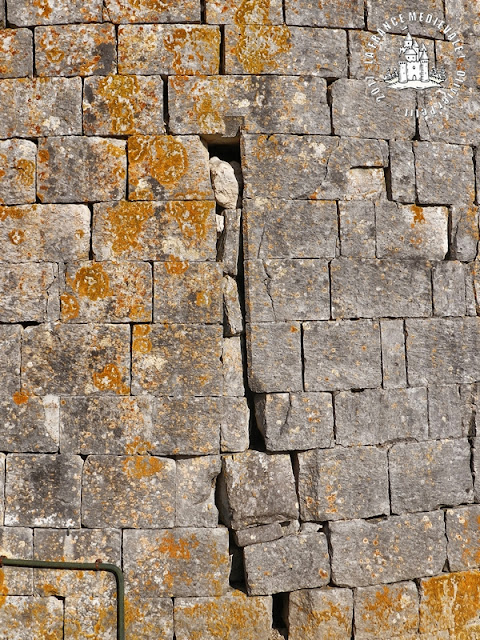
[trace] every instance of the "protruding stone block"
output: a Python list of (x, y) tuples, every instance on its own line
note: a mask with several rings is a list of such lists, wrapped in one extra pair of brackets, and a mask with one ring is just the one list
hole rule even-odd
[(455, 509), (447, 510), (446, 515), (446, 530), (448, 543), (447, 548), (450, 571), (459, 571), (474, 568), (480, 566), (480, 505), (473, 505), (466, 507), (460, 507)]
[(0, 439), (3, 451), (12, 452), (57, 452), (59, 447), (59, 398), (52, 395), (42, 397), (30, 396), (24, 391), (17, 391), (11, 397), (5, 396), (0, 399)]
[(223, 286), (223, 304), (224, 332), (226, 337), (238, 336), (244, 333), (244, 320), (237, 281), (228, 275), (223, 278), (222, 284)]
[(248, 449), (249, 443), (249, 432), (250, 412), (246, 397), (227, 397), (223, 399), (224, 409), (221, 425), (221, 433), (220, 446), (222, 452), (240, 452)]
[(419, 600), (417, 586), (412, 581), (395, 584), (358, 588), (355, 593), (355, 635), (361, 640), (371, 640), (388, 638), (402, 640), (418, 638), (417, 633), (419, 621)]
[(223, 379), (223, 392), (224, 396), (237, 397), (241, 397), (245, 396), (244, 372), (245, 368), (244, 361), (243, 338), (239, 336), (224, 338), (222, 349)]
[(358, 28), (362, 29), (364, 26), (364, 6), (361, 0), (354, 0), (346, 4), (333, 8), (320, 3), (313, 3), (308, 0), (287, 0), (286, 6), (286, 23), (289, 25), (299, 25), (350, 28)]
[[(2, 21), (2, 9), (0, 9), (0, 78), (17, 78), (33, 75), (33, 33), (28, 29), (3, 29), (4, 25)], [(3, 8), (3, 2), (0, 5)]]
[(289, 639), (294, 640), (316, 640), (320, 638), (338, 637), (349, 638), (352, 632), (353, 606), (353, 596), (351, 591), (347, 589), (338, 589), (327, 588), (323, 589), (308, 589), (296, 591), (289, 594), (288, 603), (288, 623)]
[(218, 523), (218, 511), (215, 505), (215, 488), (216, 478), (221, 470), (221, 456), (204, 456), (193, 458), (184, 458), (176, 462), (176, 474), (175, 527), (216, 527)]
[(36, 160), (37, 149), (36, 144), (30, 141), (17, 139), (0, 141), (0, 203), (9, 205), (30, 203), (35, 202), (35, 182)]
[(376, 257), (375, 209), (373, 203), (366, 201), (355, 200), (348, 202), (339, 202), (340, 222), (340, 251), (342, 256), (353, 257), (372, 258)]
[(51, 263), (31, 263), (14, 264), (0, 263), (0, 321), (5, 323), (20, 322), (44, 322), (48, 320), (57, 320), (59, 315), (58, 265)]
[(103, 4), (102, 0), (59, 0), (33, 3), (29, 0), (17, 0), (8, 3), (8, 21), (16, 26), (31, 26), (47, 24), (102, 22), (102, 8)]
[(240, 547), (244, 547), (253, 544), (268, 542), (281, 538), (283, 535), (283, 527), (279, 522), (270, 524), (249, 527), (245, 529), (239, 530), (234, 532), (234, 537), (236, 544)]
[(201, 9), (196, 0), (183, 0), (181, 4), (176, 0), (164, 0), (160, 3), (152, 4), (150, 0), (105, 0), (104, 4), (106, 16), (105, 17), (115, 23), (145, 23), (154, 22), (167, 23), (200, 22), (201, 18)]

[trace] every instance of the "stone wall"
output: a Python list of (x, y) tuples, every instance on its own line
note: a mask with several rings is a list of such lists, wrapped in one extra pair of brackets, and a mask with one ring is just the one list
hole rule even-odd
[[(123, 567), (126, 579), (128, 640), (414, 640), (472, 640), (480, 638), (480, 502), (477, 413), (480, 372), (480, 287), (477, 147), (480, 143), (479, 3), (457, 0), (414, 2), (365, 0), (0, 0), (0, 389), (1, 554), (10, 557), (113, 562)], [(114, 580), (106, 575), (0, 568), (0, 633), (8, 639), (115, 638)], [(381, 79), (396, 63), (408, 24), (434, 66), (445, 68), (447, 86), (396, 91)]]

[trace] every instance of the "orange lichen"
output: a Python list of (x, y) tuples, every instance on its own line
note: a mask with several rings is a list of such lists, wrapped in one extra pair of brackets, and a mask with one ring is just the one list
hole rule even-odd
[(122, 375), (117, 365), (113, 364), (106, 364), (104, 368), (101, 372), (94, 372), (92, 376), (94, 386), (98, 389), (104, 391), (110, 390), (122, 395), (129, 394), (129, 387), (123, 383)]
[(110, 232), (113, 234), (112, 250), (115, 254), (119, 254), (125, 251), (139, 248), (138, 238), (142, 231), (146, 221), (154, 216), (154, 206), (150, 203), (133, 203), (122, 201), (119, 204), (108, 209), (108, 224)]
[(134, 101), (139, 91), (138, 80), (136, 76), (124, 76), (112, 75), (100, 79), (98, 85), (98, 93), (105, 101), (110, 117), (110, 132), (113, 134), (122, 134), (127, 135), (135, 133), (136, 128), (135, 121), (135, 114)]
[(22, 390), (24, 391), (18, 391), (13, 394), (12, 398), (15, 404), (20, 405), (27, 404), (29, 399), (29, 395), (26, 391)]
[(199, 543), (194, 534), (187, 539), (180, 538), (176, 541), (174, 534), (168, 531), (163, 537), (161, 542), (158, 546), (158, 554), (163, 554), (173, 559), (190, 560), (191, 556), (191, 551), (199, 546)]
[(49, 161), (50, 155), (48, 150), (46, 149), (40, 149), (38, 152), (38, 160), (43, 163), (47, 163)]
[[(296, 608), (303, 614), (301, 618), (302, 624), (296, 625), (295, 630), (299, 637), (305, 638), (305, 640), (312, 640), (318, 637), (320, 632), (325, 629), (325, 625), (329, 623), (345, 633), (350, 629), (350, 621), (340, 607), (332, 603), (325, 601), (321, 609), (318, 607), (313, 608), (309, 607), (302, 607), (296, 604)], [(345, 637), (340, 632), (338, 637)]]
[(132, 350), (144, 354), (149, 353), (152, 349), (152, 343), (148, 336), (151, 330), (150, 326), (146, 325), (135, 325), (133, 328)]
[(113, 294), (110, 288), (108, 275), (105, 271), (101, 263), (94, 263), (79, 268), (75, 275), (73, 283), (70, 283), (73, 290), (77, 292), (81, 296), (86, 297), (93, 301), (102, 299)]
[(148, 453), (153, 447), (153, 445), (150, 441), (144, 440), (139, 436), (136, 436), (132, 442), (126, 444), (125, 449), (125, 453), (128, 455), (132, 455), (139, 454), (144, 455)]
[(126, 475), (132, 478), (139, 479), (147, 478), (163, 471), (165, 464), (160, 458), (151, 456), (132, 455), (125, 458), (123, 462), (123, 468)]
[[(187, 172), (189, 165), (187, 152), (183, 144), (176, 138), (172, 136), (131, 136), (128, 142), (128, 151), (131, 173), (130, 183), (137, 187), (135, 195), (139, 198), (149, 198), (153, 194), (151, 186), (145, 180), (145, 176), (149, 176), (161, 186), (171, 189), (176, 185)], [(141, 179), (142, 185), (138, 186)]]
[(19, 219), (23, 218), (24, 212), (20, 207), (16, 206), (0, 206), (0, 221), (4, 221), (9, 217), (13, 219)]
[(196, 202), (187, 201), (185, 202), (174, 202), (166, 202), (165, 212), (167, 216), (171, 217), (177, 224), (183, 236), (189, 239), (196, 238), (202, 239), (206, 238), (208, 230), (208, 221), (211, 214), (211, 207), (209, 202), (200, 201)]
[(8, 595), (8, 589), (6, 585), (5, 584), (5, 579), (4, 570), (0, 568), (0, 608), (5, 604), (7, 595)]
[(78, 300), (73, 295), (67, 294), (63, 294), (60, 296), (61, 306), (62, 318), (65, 322), (69, 320), (74, 319), (78, 317), (80, 308)]
[(176, 257), (177, 256), (170, 255), (169, 260), (164, 263), (164, 267), (168, 274), (173, 275), (180, 275), (184, 273), (188, 270), (189, 265), (188, 261), (183, 261)]
[(24, 242), (25, 238), (25, 233), (23, 230), (19, 229), (12, 229), (8, 234), (9, 239), (12, 244), (17, 246)]
[(416, 224), (421, 223), (425, 223), (424, 211), (423, 208), (416, 205), (411, 205), (410, 208), (413, 213), (414, 216), (413, 221), (411, 224), (411, 228), (414, 228)]
[(18, 179), (22, 184), (24, 186), (28, 187), (34, 184), (35, 176), (35, 163), (24, 158), (20, 158), (14, 165), (18, 173)]
[[(188, 75), (201, 73), (218, 73), (218, 65), (220, 42), (220, 32), (217, 30), (190, 28), (180, 26), (164, 34), (163, 43), (166, 51), (173, 55), (172, 66), (176, 75)], [(197, 67), (201, 67), (200, 72)]]
[[(385, 637), (391, 632), (392, 620), (397, 621), (406, 614), (406, 602), (411, 603), (410, 599), (406, 600), (395, 591), (392, 593), (390, 586), (384, 585), (376, 590), (373, 599), (365, 604), (365, 613), (362, 614), (363, 621), (371, 625), (370, 633), (374, 633), (380, 637)], [(412, 615), (405, 617), (405, 621), (402, 625), (403, 631), (415, 632), (418, 623), (414, 605), (412, 611)]]
[(39, 8), (39, 13), (41, 18), (49, 19), (51, 15), (53, 10), (50, 6), (49, 0), (33, 0), (33, 4), (38, 10)]
[(291, 32), (288, 26), (284, 25), (269, 27), (255, 25), (244, 25), (239, 28), (238, 41), (233, 51), (245, 71), (250, 74), (262, 74), (266, 69), (271, 70), (277, 70), (281, 64), (281, 54), (289, 52), (291, 48)]

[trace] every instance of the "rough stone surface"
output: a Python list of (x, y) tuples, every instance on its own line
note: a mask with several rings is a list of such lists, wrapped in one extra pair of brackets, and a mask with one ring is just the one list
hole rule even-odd
[(16, 204), (23, 204), (35, 202), (35, 183), (36, 157), (37, 147), (33, 142), (17, 139), (0, 141), (0, 203), (9, 205)]
[(354, 200), (356, 201), (344, 202), (339, 203), (340, 229), (340, 251), (342, 256), (352, 257), (375, 258), (376, 248), (375, 209), (373, 203), (366, 201)]
[(250, 527), (234, 532), (234, 538), (236, 543), (239, 547), (243, 547), (255, 544), (272, 541), (281, 538), (283, 534), (282, 526), (279, 522), (275, 523)]
[(446, 513), (447, 553), (449, 561), (449, 566), (451, 571), (460, 571), (473, 568), (480, 566), (480, 504), (448, 510)]
[(209, 164), (210, 172), (215, 199), (218, 205), (226, 209), (236, 210), (239, 195), (239, 184), (237, 180), (233, 166), (229, 163), (221, 160), (215, 156), (210, 159)]
[(85, 596), (70, 596), (65, 599), (64, 612), (64, 636), (66, 639), (95, 637), (98, 640), (115, 640), (117, 635), (116, 630), (116, 603), (114, 598)]
[(0, 624), (3, 629), (9, 629), (8, 640), (28, 640), (32, 638), (50, 638), (54, 640), (62, 640), (63, 636), (63, 603), (54, 597), (38, 598), (26, 595), (12, 596), (6, 595), (0, 610)]
[(244, 350), (242, 337), (236, 335), (235, 337), (225, 338), (223, 342), (222, 360), (223, 366), (223, 392), (224, 396), (240, 397), (245, 395), (245, 388), (243, 376), (244, 368)]
[(364, 27), (364, 4), (359, 0), (354, 0), (345, 4), (330, 6), (326, 6), (321, 3), (313, 3), (309, 0), (298, 0), (295, 2), (289, 1), (286, 5), (286, 23), (290, 25), (298, 25), (321, 26), (347, 28), (360, 28)]
[(467, 205), (453, 205), (451, 208), (452, 216), (451, 245), (453, 256), (460, 261), (468, 261), (473, 260), (477, 257), (477, 253), (479, 238), (479, 208), (471, 204)]
[(238, 272), (238, 265), (240, 253), (241, 224), (242, 216), (242, 209), (227, 209), (223, 212), (224, 216), (224, 229), (218, 250), (218, 258), (223, 264), (224, 273), (228, 274), (232, 276), (237, 276)]
[(413, 151), (412, 143), (400, 140), (391, 140), (389, 145), (390, 149), (391, 173), (391, 183), (392, 197), (395, 201), (403, 203), (415, 203), (416, 198), (415, 183), (415, 157)]
[(180, 459), (176, 463), (176, 480), (175, 527), (216, 527), (218, 523), (218, 511), (215, 505), (215, 481), (221, 470), (221, 460), (219, 456), (205, 456), (201, 457)]
[[(0, 527), (0, 549), (3, 555), (7, 557), (29, 559), (33, 558), (33, 533), (31, 529), (20, 527)], [(0, 581), (2, 584), (2, 588), (6, 593), (3, 595), (29, 595), (33, 594), (33, 570), (25, 568), (3, 567), (0, 573)], [(4, 477), (4, 458), (2, 461), (2, 474)], [(2, 477), (2, 485), (4, 480)]]
[(249, 430), (250, 410), (246, 398), (238, 397), (232, 398), (224, 398), (223, 402), (224, 406), (224, 411), (221, 424), (221, 435), (220, 444), (222, 452), (239, 452), (248, 449), (249, 443)]
[(428, 389), (429, 404), (429, 435), (431, 439), (460, 438), (470, 435), (470, 431), (475, 408), (475, 392), (471, 385), (443, 385), (439, 386), (430, 385)]
[(352, 633), (353, 605), (353, 596), (351, 591), (347, 589), (336, 589), (326, 588), (324, 589), (310, 589), (295, 591), (289, 595), (288, 604), (288, 623), (289, 639), (294, 640), (315, 640), (319, 638), (333, 638), (340, 637), (349, 638)]
[(174, 637), (173, 632), (174, 627), (173, 612), (173, 601), (169, 598), (156, 598), (148, 597), (136, 598), (129, 596), (126, 600), (126, 633), (130, 635), (137, 640), (150, 640), (153, 630), (160, 640), (173, 640)]
[(355, 638), (362, 640), (372, 640), (376, 638), (398, 638), (404, 640), (416, 638), (419, 621), (419, 600), (417, 586), (412, 582), (404, 582), (398, 584), (364, 587), (358, 588), (355, 593)]
[(0, 78), (15, 78), (29, 76), (33, 75), (33, 33), (28, 29), (3, 29), (2, 18), (1, 20), (2, 9), (0, 9), (0, 50)]
[(405, 339), (404, 324), (403, 320), (383, 320), (380, 322), (381, 334), (382, 355), (383, 385), (385, 389), (406, 387), (406, 370)]
[(59, 445), (59, 398), (52, 395), (41, 397), (29, 396), (26, 392), (18, 391), (11, 396), (4, 396), (0, 398), (0, 437), (3, 451), (10, 452), (33, 452), (44, 453), (49, 452), (53, 453), (58, 451)]
[(200, 21), (200, 7), (195, 0), (185, 0), (180, 3), (176, 0), (164, 0), (160, 3), (153, 3), (148, 0), (104, 0), (106, 19), (110, 20), (115, 23), (125, 23), (134, 22), (146, 23), (151, 22), (155, 23), (196, 22)]
[(235, 24), (241, 26), (249, 24), (283, 24), (282, 4), (281, 0), (270, 0), (260, 3), (246, 3), (241, 0), (206, 0), (206, 17), (208, 23), (217, 24)]
[(432, 270), (433, 280), (433, 301), (434, 315), (439, 316), (462, 316), (466, 315), (466, 298), (465, 273), (463, 264), (455, 261), (450, 261), (436, 264)]
[(8, 12), (8, 20), (16, 26), (25, 26), (47, 24), (56, 24), (82, 22), (99, 22), (102, 18), (102, 0), (63, 0), (32, 2), (29, 0), (16, 0), (12, 2), (9, 1), (7, 6)]
[(0, 267), (0, 321), (5, 323), (20, 322), (43, 322), (48, 319), (57, 321), (59, 313), (58, 298), (58, 268), (56, 264), (46, 263), (9, 264), (3, 263)]
[(223, 303), (224, 325), (225, 335), (229, 337), (239, 335), (244, 332), (244, 320), (239, 296), (238, 285), (235, 279), (227, 275), (223, 279)]
[[(444, 19), (444, 3), (440, 0), (429, 0), (425, 3), (425, 7), (421, 6), (422, 12), (419, 11), (419, 5), (413, 0), (399, 0), (394, 7), (386, 0), (367, 0), (367, 23), (369, 30), (377, 31), (376, 29), (384, 27), (384, 30), (393, 33), (402, 33), (404, 25), (408, 20), (412, 35), (421, 35), (425, 34), (431, 36), (432, 28), (431, 24), (426, 24), (426, 18), (428, 13), (432, 14), (440, 20)], [(416, 12), (416, 20), (409, 21), (409, 11)], [(400, 18), (400, 13), (403, 17), (403, 22)], [(388, 29), (384, 23), (388, 22)]]
[(20, 347), (22, 336), (22, 328), (18, 325), (12, 326), (4, 325), (0, 325), (0, 341), (2, 358), (0, 356), (0, 371), (2, 382), (2, 393), (6, 395), (11, 396), (20, 391), (20, 368), (21, 362)]
[[(456, 68), (457, 59), (451, 53), (451, 42), (444, 42), (446, 55), (442, 55), (441, 42), (436, 47), (438, 64), (443, 66), (448, 74), (451, 86), (456, 85), (461, 86), (458, 95), (454, 95), (451, 89), (447, 95), (455, 96), (455, 104), (450, 107), (443, 107), (444, 97), (441, 93), (442, 100), (432, 104), (424, 94), (419, 97), (419, 107), (422, 111), (436, 109), (436, 113), (432, 119), (420, 118), (419, 123), (420, 136), (422, 140), (434, 141), (436, 143), (447, 143), (455, 145), (461, 144), (466, 145), (479, 143), (480, 139), (477, 122), (480, 111), (480, 103), (478, 99), (478, 81), (476, 71), (478, 67), (479, 51), (476, 43), (476, 51), (470, 52), (471, 46), (466, 43), (468, 60), (464, 63), (460, 60), (459, 69), (461, 73), (460, 63), (465, 69), (466, 76), (459, 77)], [(455, 114), (451, 113), (454, 108)], [(457, 90), (453, 86), (453, 91)]]

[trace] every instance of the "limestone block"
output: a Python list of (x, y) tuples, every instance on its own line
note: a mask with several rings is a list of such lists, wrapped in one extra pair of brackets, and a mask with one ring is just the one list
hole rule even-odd
[(223, 392), (224, 396), (241, 397), (245, 395), (244, 374), (244, 359), (243, 338), (238, 336), (223, 339), (222, 353), (223, 373)]
[(221, 424), (221, 428), (220, 447), (222, 452), (238, 452), (248, 450), (249, 442), (249, 432), (250, 412), (246, 398), (238, 397), (227, 397), (223, 399), (224, 409)]
[(330, 578), (330, 567), (326, 536), (321, 533), (307, 533), (289, 536), (278, 540), (249, 546), (244, 548), (244, 556), (247, 590), (249, 595), (263, 595), (320, 587), (328, 583)]
[(375, 206), (376, 211), (377, 257), (403, 259), (422, 258), (430, 260), (443, 260), (448, 251), (448, 209), (444, 207), (420, 207), (416, 205), (400, 205), (396, 203), (384, 202)]
[(39, 142), (37, 173), (37, 195), (41, 202), (84, 202), (98, 200), (121, 200), (125, 195), (126, 170), (127, 166), (124, 141), (97, 137), (51, 137), (43, 139)]
[(1, 250), (0, 261), (23, 263), (30, 261), (50, 262), (64, 262), (77, 260), (88, 259), (90, 234), (90, 211), (86, 205), (49, 205), (33, 204), (29, 205), (10, 207), (0, 207), (0, 219), (2, 223), (0, 229), (0, 242)]
[(7, 596), (0, 610), (0, 624), (2, 629), (8, 630), (8, 640), (30, 640), (34, 638), (50, 638), (54, 640), (62, 640), (63, 636), (63, 603), (54, 597), (40, 598), (29, 596)]
[(223, 212), (224, 218), (224, 231), (219, 245), (218, 256), (218, 260), (223, 263), (224, 273), (228, 274), (232, 276), (236, 276), (238, 272), (238, 263), (240, 251), (240, 234), (242, 215), (242, 209), (227, 209)]
[(117, 257), (128, 260), (167, 260), (171, 263), (171, 270), (182, 271), (185, 267), (185, 261), (215, 260), (216, 248), (215, 203), (203, 201), (175, 202), (134, 202), (120, 201), (94, 204), (93, 247), (97, 260), (109, 260)]
[(250, 260), (245, 262), (246, 308), (247, 322), (271, 322), (313, 320), (328, 320), (330, 316), (330, 298), (329, 265), (325, 260), (300, 259), (283, 260)]
[(475, 408), (475, 389), (470, 385), (430, 385), (428, 389), (429, 405), (429, 434), (431, 439), (461, 438), (466, 437), (470, 434), (470, 430)]
[(8, 21), (16, 26), (25, 26), (47, 24), (78, 23), (99, 22), (102, 20), (102, 0), (59, 0), (33, 3), (29, 0), (16, 0), (13, 2), (8, 2)]
[[(175, 137), (174, 136), (133, 136), (128, 139), (129, 185), (129, 199), (137, 200), (213, 200), (213, 196), (208, 161), (208, 151), (198, 136), (189, 136)], [(187, 229), (191, 237), (193, 230), (188, 227), (189, 220), (182, 219), (181, 223), (184, 233)]]
[[(337, 208), (335, 202), (323, 201), (298, 201), (259, 198), (244, 200), (244, 214), (243, 235), (245, 258), (250, 259), (304, 258), (331, 258), (335, 256), (338, 234)], [(308, 233), (304, 232), (308, 226)]]
[(3, 30), (2, 18), (1, 17), (2, 9), (0, 9), (0, 41), (0, 78), (16, 78), (33, 75), (33, 33), (28, 29), (7, 29)]
[(356, 520), (344, 522), (338, 521), (330, 524), (332, 552), (332, 577), (335, 584), (355, 587), (408, 580), (419, 577), (433, 575), (441, 572), (446, 559), (446, 543), (443, 510), (429, 513), (411, 514), (407, 516), (393, 516), (381, 521), (370, 521)]
[(461, 24), (462, 32), (464, 36), (469, 36), (480, 35), (480, 22), (478, 14), (476, 11), (475, 3), (472, 5), (459, 3), (455, 0), (446, 0), (445, 5), (445, 17), (449, 24)]
[(427, 390), (423, 388), (412, 388), (410, 389), (367, 389), (361, 392), (342, 392), (335, 396), (336, 443), (344, 446), (373, 445), (404, 439), (427, 440), (428, 433)]
[(255, 412), (257, 425), (264, 438), (267, 451), (281, 451), (302, 450), (318, 448), (327, 448), (333, 446), (334, 436), (333, 404), (331, 395), (327, 393), (279, 393), (275, 394), (263, 394), (255, 396)]
[(301, 520), (322, 522), (343, 519), (367, 518), (390, 513), (387, 452), (375, 447), (366, 447), (347, 449), (339, 447), (332, 449), (318, 449), (297, 454), (298, 467), (297, 478)]
[(218, 511), (215, 505), (215, 489), (216, 479), (221, 470), (221, 456), (204, 456), (193, 458), (186, 458), (176, 461), (176, 487), (175, 510), (175, 527), (216, 527), (218, 523)]
[(234, 538), (236, 543), (239, 547), (243, 547), (255, 544), (272, 541), (281, 538), (283, 535), (283, 529), (281, 523), (275, 523), (250, 527), (240, 530), (234, 532)]
[(93, 77), (85, 79), (83, 103), (84, 130), (87, 135), (126, 135), (143, 134), (156, 135), (165, 133), (163, 114), (163, 82), (161, 78), (156, 76), (132, 76), (110, 75), (106, 77)]
[[(428, 0), (421, 8), (415, 0), (400, 0), (393, 8), (389, 0), (367, 0), (367, 24), (369, 30), (374, 31), (381, 27), (385, 32), (400, 33), (404, 32), (405, 24), (409, 23), (409, 28), (412, 35), (427, 35), (432, 37), (436, 30), (432, 26), (432, 18), (428, 24), (426, 20), (428, 14), (432, 14), (433, 18), (438, 18), (439, 21), (444, 19), (444, 6), (442, 0)], [(415, 13), (415, 18), (410, 16), (410, 12)]]
[(434, 315), (439, 316), (462, 316), (466, 315), (466, 300), (465, 273), (463, 264), (461, 262), (449, 261), (436, 264), (432, 269), (433, 281), (433, 299)]
[(5, 4), (3, 0), (1, 3), (0, 1), (0, 28), (4, 28), (5, 26)]
[(236, 280), (227, 275), (223, 279), (223, 301), (224, 327), (225, 335), (228, 337), (240, 335), (244, 332), (244, 323), (238, 288)]
[[(40, 560), (76, 562), (94, 562), (98, 557), (105, 563), (121, 564), (121, 532), (110, 529), (69, 529), (68, 531), (55, 529), (37, 529), (35, 533), (35, 559)], [(62, 597), (82, 595), (93, 596), (112, 596), (116, 589), (115, 579), (112, 574), (104, 572), (82, 572), (67, 570), (55, 570), (41, 569), (34, 572), (35, 594), (43, 597), (51, 595)]]
[(4, 396), (0, 398), (0, 439), (3, 451), (10, 452), (57, 452), (59, 447), (59, 401), (57, 396), (48, 395), (43, 397), (29, 396), (25, 391), (17, 391), (11, 396)]
[(480, 505), (473, 505), (468, 507), (462, 507), (447, 510), (446, 515), (447, 551), (449, 562), (450, 571), (460, 571), (477, 567), (480, 565), (480, 529), (478, 525), (480, 522)]
[[(299, 79), (293, 76), (230, 76), (222, 75), (197, 78), (182, 77), (169, 78), (170, 110), (170, 127), (175, 134), (216, 134), (233, 137), (237, 134), (239, 129), (252, 133), (331, 134), (330, 109), (327, 103), (327, 85), (324, 79), (310, 76)], [(231, 203), (227, 208), (234, 208), (237, 204)]]
[(75, 640), (78, 638), (84, 638), (93, 637), (97, 640), (115, 640), (117, 636), (116, 606), (116, 602), (114, 598), (77, 595), (66, 597), (64, 607), (64, 640)]
[(471, 204), (467, 205), (453, 205), (451, 208), (452, 226), (451, 231), (451, 244), (452, 256), (461, 261), (470, 261), (475, 259), (477, 255), (477, 248), (479, 239), (479, 208)]
[(339, 589), (326, 588), (322, 589), (309, 589), (296, 591), (288, 595), (288, 623), (289, 639), (294, 640), (315, 640), (319, 638), (348, 638), (352, 635), (353, 601), (352, 591), (345, 589)]
[(173, 601), (169, 598), (153, 598), (149, 597), (135, 598), (130, 596), (125, 599), (126, 617), (125, 621), (126, 627), (126, 634), (137, 640), (151, 640), (151, 635), (153, 628), (159, 640), (173, 640)]
[(281, 522), (298, 518), (298, 505), (293, 472), (289, 455), (277, 454), (273, 455), (252, 450), (247, 452), (224, 456), (222, 474), (219, 479), (221, 486), (220, 514), (222, 521), (234, 530), (243, 529), (251, 525)]
[[(476, 51), (469, 56), (471, 62), (464, 65), (467, 75), (458, 77), (457, 72), (457, 60), (452, 51), (452, 43), (444, 43), (447, 48), (447, 59), (440, 54), (437, 58), (437, 64), (445, 66), (449, 85), (462, 86), (454, 100), (449, 100), (448, 96), (453, 96), (454, 88), (445, 95), (439, 94), (436, 102), (421, 92), (418, 103), (423, 115), (419, 117), (419, 128), (420, 138), (441, 144), (446, 143), (457, 145), (480, 144), (480, 135), (478, 129), (478, 118), (480, 114), (480, 102), (478, 98), (477, 75), (475, 71), (478, 67), (480, 51)], [(424, 110), (431, 114), (428, 120), (423, 116)], [(453, 104), (444, 105), (445, 100)], [(474, 83), (473, 87), (467, 86)], [(469, 43), (465, 46), (470, 48)]]
[(0, 267), (0, 322), (25, 322), (30, 321), (43, 322), (49, 319), (54, 320), (58, 319), (59, 304), (58, 293), (58, 265), (50, 263), (37, 263), (9, 264), (3, 263)]
[(364, 16), (364, 8), (363, 4), (360, 0), (356, 0), (334, 7), (326, 6), (322, 3), (313, 3), (309, 0), (288, 0), (285, 6), (286, 10), (286, 24), (291, 25), (322, 26), (327, 27), (354, 28), (363, 28), (365, 23)]
[(249, 388), (256, 393), (284, 392), (291, 391), (303, 391), (302, 374), (301, 341), (300, 324), (290, 322), (280, 322), (278, 323), (248, 324), (246, 328), (247, 360)]
[(381, 332), (382, 358), (383, 380), (383, 387), (386, 389), (403, 388), (407, 387), (406, 374), (405, 339), (404, 324), (403, 320), (381, 320), (380, 324)]
[(378, 322), (366, 320), (330, 322), (308, 322), (303, 325), (304, 333), (304, 343), (305, 391), (324, 391), (372, 388), (380, 386), (382, 381), (380, 335)]
[(87, 76), (91, 75), (104, 76), (116, 72), (117, 63), (115, 26), (110, 24), (75, 24), (73, 25), (63, 25), (39, 27), (35, 28), (35, 68), (38, 76)]
[[(360, 318), (386, 316), (390, 317), (417, 316), (430, 316), (432, 312), (431, 268), (429, 263), (417, 261), (413, 264), (395, 260), (382, 260), (339, 258), (332, 262), (330, 267), (332, 287), (332, 317), (337, 318)], [(358, 282), (363, 283), (359, 289)]]
[(342, 202), (338, 203), (340, 219), (340, 251), (342, 256), (370, 258), (375, 258), (376, 245), (375, 226), (375, 209), (372, 202), (363, 202), (359, 200), (355, 200), (348, 202)]
[(34, 143), (26, 140), (12, 139), (13, 140), (0, 141), (0, 203), (9, 205), (14, 204), (23, 204), (35, 202), (35, 182), (36, 160), (37, 147)]
[(0, 124), (0, 137), (4, 138), (17, 136), (22, 137), (81, 135), (82, 131), (82, 115), (81, 111), (82, 91), (82, 78), (21, 78), (0, 80), (0, 110), (2, 117)]
[(125, 530), (123, 536), (124, 564), (127, 598), (133, 594), (140, 597), (197, 597), (220, 596), (227, 592), (229, 571), (228, 529), (221, 528), (178, 528), (171, 530), (145, 530), (141, 531)]
[(412, 582), (404, 582), (396, 584), (358, 588), (355, 593), (355, 636), (360, 640), (370, 640), (388, 638), (397, 638), (403, 640), (413, 640), (418, 637), (417, 632), (419, 621), (419, 598), (416, 584)]
[(12, 396), (20, 390), (20, 367), (21, 363), (20, 356), (20, 348), (22, 337), (22, 327), (18, 325), (12, 326), (4, 325), (0, 325), (0, 374), (2, 382), (2, 394)]
[(5, 526), (62, 527), (71, 528), (80, 526), (81, 480), (82, 475), (83, 461), (81, 457), (72, 455), (30, 454), (18, 454), (12, 453), (7, 458), (5, 496)]
[(220, 47), (220, 31), (218, 27), (207, 25), (191, 25), (181, 24), (175, 25), (144, 24), (120, 26), (118, 32), (118, 61), (120, 74), (169, 75), (210, 75), (219, 73)]
[[(31, 559), (33, 556), (33, 532), (31, 529), (19, 527), (0, 527), (0, 551), (5, 557), (16, 558)], [(33, 594), (33, 570), (26, 568), (3, 567), (0, 574), (1, 576), (2, 587), (5, 595), (29, 595)], [(2, 467), (4, 467), (4, 458), (2, 461)], [(2, 475), (4, 475), (4, 468), (2, 468)], [(2, 485), (5, 483), (2, 477)]]
[(143, 23), (154, 22), (166, 23), (185, 22), (199, 22), (201, 18), (200, 11), (200, 7), (195, 0), (184, 0), (180, 3), (176, 0), (164, 0), (160, 3), (156, 3), (152, 4), (150, 0), (104, 0), (105, 12), (104, 18), (115, 23), (133, 23), (138, 22)]
[(238, 26), (253, 24), (283, 24), (283, 19), (282, 4), (281, 0), (270, 0), (260, 3), (246, 3), (242, 0), (206, 0), (206, 11), (207, 23), (216, 24), (234, 24)]
[(391, 170), (391, 187), (393, 200), (403, 203), (414, 203), (416, 199), (415, 180), (416, 180), (415, 171), (415, 159), (413, 151), (412, 143), (401, 140), (391, 140), (389, 144), (390, 148)]

